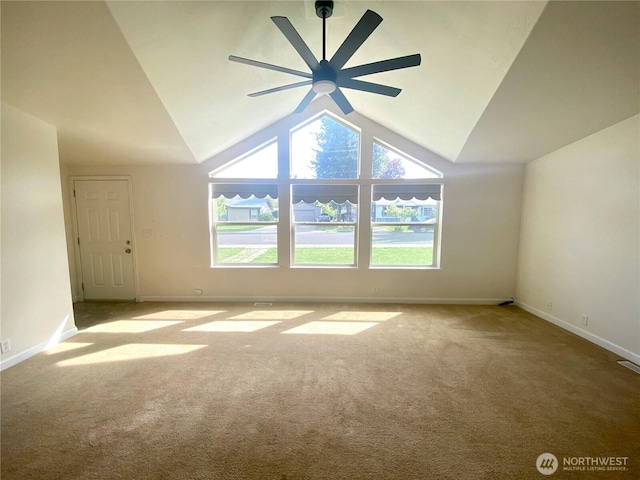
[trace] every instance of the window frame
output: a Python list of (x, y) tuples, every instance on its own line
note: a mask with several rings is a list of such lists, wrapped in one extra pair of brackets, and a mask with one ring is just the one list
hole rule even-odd
[[(223, 268), (270, 267), (278, 267), (278, 261), (269, 263), (220, 262), (220, 248), (218, 235), (220, 226), (251, 226), (256, 225), (265, 226), (274, 225), (276, 228), (276, 241), (275, 245), (276, 253), (276, 258), (278, 258), (279, 244), (280, 216), (271, 221), (250, 220), (219, 220), (217, 214), (217, 202), (219, 198), (231, 199), (222, 194), (214, 196), (215, 185), (222, 184), (228, 186), (230, 190), (236, 187), (246, 193), (250, 189), (248, 186), (255, 185), (255, 191), (261, 195), (259, 184), (254, 184), (238, 179), (232, 179), (231, 183), (225, 178), (220, 182), (209, 182), (209, 208), (210, 230), (210, 268)], [(280, 200), (278, 194), (276, 197), (266, 196), (261, 197), (253, 195), (256, 198), (271, 198), (278, 201), (278, 210), (280, 210)], [(262, 185), (269, 185), (273, 188), (275, 182), (262, 182)], [(249, 217), (251, 217), (251, 212), (252, 208), (249, 208)], [(275, 184), (276, 190), (277, 192), (277, 184)]]
[[(278, 134), (219, 165), (209, 173), (210, 258), (212, 268), (232, 268), (267, 267), (296, 269), (307, 268), (316, 269), (320, 268), (395, 269), (401, 270), (416, 269), (440, 269), (443, 206), (445, 178), (444, 174), (430, 164), (404, 152), (378, 137), (371, 134), (371, 127), (361, 128), (325, 110), (295, 125), (280, 128)], [(428, 265), (390, 265), (373, 263), (374, 228), (382, 223), (376, 222), (372, 218), (373, 192), (376, 185), (391, 185), (395, 184), (440, 185), (442, 197), (436, 203), (436, 215), (434, 224), (432, 264)], [(349, 185), (357, 186), (358, 192), (356, 217), (353, 222), (342, 223), (353, 227), (354, 245), (354, 264), (296, 263), (295, 255), (296, 243), (295, 234), (297, 225), (318, 224), (314, 222), (296, 221), (294, 215), (293, 190), (295, 186), (304, 184)], [(278, 190), (278, 217), (272, 222), (233, 222), (240, 224), (276, 224), (276, 243), (277, 261), (273, 263), (220, 263), (217, 233), (217, 225), (222, 223), (214, 217), (215, 200), (212, 196), (212, 188), (217, 184), (245, 185), (267, 185)], [(292, 135), (325, 115), (358, 133), (357, 178), (339, 178), (335, 179), (319, 178), (292, 178), (291, 174), (293, 162)], [(236, 178), (216, 177), (216, 172), (223, 172), (227, 166), (236, 164), (262, 148), (277, 143), (278, 158), (276, 178), (249, 178), (245, 176)], [(397, 155), (417, 164), (433, 174), (424, 178), (382, 179), (373, 177), (373, 151), (375, 143)], [(389, 222), (394, 226), (413, 226), (416, 222)], [(241, 148), (237, 145), (232, 151), (237, 152)]]
[[(333, 180), (325, 179), (316, 179), (320, 182), (312, 181), (298, 182), (291, 184), (291, 200), (290, 204), (291, 212), (290, 267), (295, 268), (317, 267), (342, 268), (353, 268), (358, 266), (358, 247), (360, 216), (360, 190), (359, 185), (354, 182), (358, 179), (337, 179)], [(296, 260), (296, 235), (298, 226), (303, 226), (324, 227), (329, 225), (340, 226), (349, 226), (353, 228), (353, 261), (347, 264), (335, 263), (336, 264), (314, 263), (298, 263)], [(338, 190), (341, 186), (352, 187), (355, 191), (355, 195), (350, 195), (351, 200), (347, 200), (338, 204), (350, 203), (356, 206), (356, 213), (354, 221), (338, 221), (324, 222), (320, 223), (315, 221), (296, 221), (294, 209), (296, 204), (301, 202), (295, 202), (296, 195), (294, 193), (296, 187), (303, 189), (305, 185), (318, 186), (317, 190), (324, 190), (330, 195), (331, 188), (337, 186)], [(336, 200), (331, 200), (328, 202), (320, 202), (318, 198), (316, 202), (328, 204)], [(310, 204), (308, 201), (303, 203)]]
[[(372, 194), (369, 200), (371, 202), (372, 214), (370, 220), (371, 228), (369, 269), (435, 269), (439, 268), (440, 262), (440, 252), (441, 220), (444, 186), (441, 178), (437, 179), (426, 179), (422, 181), (402, 181), (402, 185), (414, 186), (418, 188), (431, 185), (438, 186), (440, 190), (439, 199), (433, 199), (430, 195), (428, 198), (435, 202), (435, 215), (433, 223), (426, 223), (411, 221), (377, 221), (373, 219), (374, 216), (373, 211), (375, 207), (374, 193), (376, 185), (393, 185), (393, 183), (374, 180), (372, 187)], [(432, 255), (432, 260), (431, 264), (417, 264), (413, 265), (399, 264), (390, 264), (374, 263), (373, 259), (374, 255), (374, 231), (375, 227), (406, 227), (410, 228), (418, 225), (433, 226)], [(401, 199), (406, 201), (419, 200), (414, 197), (411, 200)], [(402, 200), (398, 197), (394, 201)], [(388, 201), (388, 198), (383, 197)]]

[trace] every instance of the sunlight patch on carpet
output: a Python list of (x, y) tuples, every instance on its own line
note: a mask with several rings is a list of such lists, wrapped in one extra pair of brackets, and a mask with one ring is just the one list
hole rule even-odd
[(56, 363), (57, 366), (74, 366), (95, 364), (113, 362), (137, 360), (151, 358), (180, 355), (198, 350), (208, 345), (163, 344), (128, 344), (120, 346), (62, 361)]
[(65, 352), (89, 346), (94, 345), (93, 343), (82, 343), (64, 342), (66, 343), (61, 343), (54, 346), (46, 350), (46, 354), (53, 354)]
[(360, 312), (352, 311), (345, 311), (329, 315), (323, 318), (325, 320), (333, 320), (342, 321), (346, 320), (351, 321), (372, 321), (379, 322), (388, 320), (402, 314), (401, 312), (368, 312), (364, 311)]
[(298, 318), (307, 314), (313, 313), (313, 311), (305, 310), (256, 310), (254, 311), (241, 314), (229, 318), (229, 319), (246, 320), (286, 320)]
[(215, 310), (217, 311), (209, 310), (168, 310), (164, 311), (149, 314), (133, 317), (135, 319), (157, 319), (174, 320), (172, 319), (180, 320), (201, 319), (209, 316), (226, 312), (227, 311)]
[(207, 332), (253, 332), (280, 323), (280, 321), (235, 321), (231, 320), (229, 321), (216, 321), (188, 328), (182, 331)]
[(82, 333), (86, 332), (90, 333), (142, 333), (181, 323), (184, 323), (181, 321), (167, 321), (129, 320), (120, 320), (93, 326), (79, 332)]
[(290, 334), (314, 334), (337, 335), (354, 335), (379, 324), (376, 322), (335, 322), (313, 321), (291, 329), (281, 333)]

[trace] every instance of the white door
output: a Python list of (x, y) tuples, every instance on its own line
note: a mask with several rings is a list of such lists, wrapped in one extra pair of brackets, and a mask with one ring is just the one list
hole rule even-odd
[(78, 227), (78, 237), (84, 298), (88, 300), (131, 300), (135, 298), (132, 232), (129, 201), (129, 188), (127, 180), (74, 180), (74, 189)]

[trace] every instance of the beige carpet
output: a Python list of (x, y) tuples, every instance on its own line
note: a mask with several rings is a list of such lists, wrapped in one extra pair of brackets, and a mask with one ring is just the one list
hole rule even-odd
[[(287, 480), (320, 479), (443, 479), (640, 478), (640, 375), (617, 364), (618, 357), (515, 307), (461, 306), (275, 304), (271, 307), (236, 304), (77, 304), (79, 335), (2, 373), (2, 479), (234, 479)], [(563, 470), (563, 458), (628, 457), (626, 471)], [(561, 464), (552, 476), (543, 476), (535, 466), (539, 454), (552, 452)]]

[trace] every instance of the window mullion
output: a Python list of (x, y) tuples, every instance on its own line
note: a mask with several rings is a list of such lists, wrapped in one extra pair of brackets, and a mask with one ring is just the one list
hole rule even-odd
[(291, 205), (290, 168), (290, 145), (291, 137), (288, 129), (280, 132), (278, 139), (278, 179), (279, 211), (277, 234), (278, 256), (278, 265), (282, 268), (290, 268), (292, 260), (292, 246), (293, 222)]
[(372, 189), (371, 184), (360, 184), (359, 200), (358, 225), (356, 229), (356, 240), (357, 264), (359, 268), (368, 269), (370, 264), (371, 252), (372, 227), (371, 223)]

